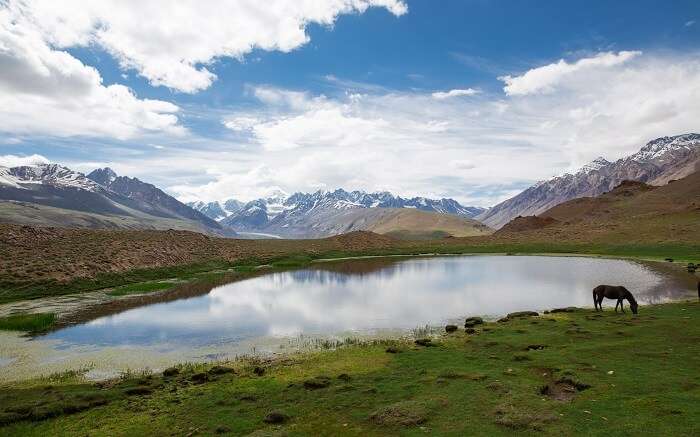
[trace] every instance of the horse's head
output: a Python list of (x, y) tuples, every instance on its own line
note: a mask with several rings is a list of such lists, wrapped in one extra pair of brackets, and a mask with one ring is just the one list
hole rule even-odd
[(633, 314), (638, 314), (638, 304), (632, 293), (629, 290), (622, 286), (620, 286), (624, 293), (622, 297), (627, 299), (630, 305), (631, 311), (632, 309)]
[(630, 300), (630, 307), (634, 315), (638, 314), (638, 304), (632, 297)]

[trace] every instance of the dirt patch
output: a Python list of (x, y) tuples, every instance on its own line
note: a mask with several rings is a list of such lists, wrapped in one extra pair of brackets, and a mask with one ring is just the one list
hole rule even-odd
[(287, 422), (289, 419), (288, 415), (282, 412), (278, 411), (273, 411), (268, 413), (263, 420), (265, 423), (272, 424), (279, 424)]
[(403, 401), (379, 409), (370, 415), (370, 420), (374, 423), (379, 425), (398, 426), (415, 426), (424, 423), (428, 420), (429, 412), (425, 403), (417, 401)]
[(575, 398), (577, 391), (573, 386), (569, 384), (559, 383), (550, 383), (543, 386), (539, 388), (539, 394), (546, 396), (557, 401), (564, 402), (569, 402)]
[(556, 417), (552, 413), (546, 412), (530, 411), (525, 408), (520, 407), (507, 403), (499, 406), (494, 410), (495, 422), (499, 425), (515, 430), (530, 430), (541, 431), (546, 424), (555, 421)]
[(305, 389), (314, 390), (324, 388), (330, 386), (331, 382), (329, 377), (325, 376), (318, 376), (313, 378), (305, 380), (303, 384)]
[(554, 224), (558, 223), (558, 220), (550, 217), (528, 216), (519, 216), (506, 224), (500, 229), (493, 234), (497, 236), (507, 234), (541, 229)]

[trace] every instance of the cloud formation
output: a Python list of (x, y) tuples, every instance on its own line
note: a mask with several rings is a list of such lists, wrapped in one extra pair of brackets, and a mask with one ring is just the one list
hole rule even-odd
[(350, 189), (387, 190), (403, 195), (451, 196), (467, 204), (488, 206), (506, 198), (535, 181), (577, 168), (601, 155), (612, 160), (636, 151), (646, 142), (657, 137), (696, 131), (700, 112), (700, 56), (696, 54), (656, 55), (627, 55), (603, 53), (567, 64), (577, 66), (547, 83), (551, 89), (514, 95), (484, 92), (465, 99), (455, 98), (435, 99), (431, 92), (378, 90), (361, 94), (349, 92), (335, 96), (313, 95), (309, 92), (252, 86), (251, 92), (262, 105), (254, 111), (233, 112), (221, 121), (250, 148), (240, 154), (247, 160), (238, 162), (201, 163), (210, 170), (211, 180), (205, 184), (179, 185), (171, 188), (179, 195), (209, 199), (232, 197), (251, 199), (265, 194), (270, 186), (278, 186), (287, 191), (344, 188)]
[(468, 88), (466, 89), (453, 89), (449, 91), (445, 92), (436, 92), (432, 93), (432, 97), (436, 99), (441, 100), (449, 98), (465, 96), (469, 96), (479, 93), (476, 89)]
[(305, 44), (310, 40), (305, 28), (312, 23), (330, 27), (341, 14), (364, 13), (369, 7), (380, 7), (399, 17), (409, 10), (402, 0), (336, 0), (330, 1), (308, 0), (266, 0), (263, 5), (257, 0), (222, 0), (202, 2), (197, 0), (182, 0), (175, 2), (164, 0), (107, 0), (95, 1), (73, 0), (35, 0), (25, 3), (18, 0), (9, 0), (10, 6), (33, 22), (47, 41), (54, 46), (64, 48), (94, 44), (101, 46), (116, 58), (124, 69), (133, 69), (155, 86), (163, 86), (186, 93), (193, 93), (208, 88), (216, 78), (210, 67), (218, 58), (228, 57), (240, 59), (255, 49), (288, 52)]
[(50, 162), (47, 158), (41, 155), (35, 154), (25, 156), (13, 155), (0, 155), (0, 166), (5, 167), (13, 167), (33, 165), (42, 164), (46, 164)]
[(178, 107), (168, 102), (137, 98), (129, 88), (116, 84), (104, 86), (99, 72), (66, 52), (52, 48), (32, 22), (27, 20), (19, 8), (0, 8), (0, 132), (19, 134), (43, 134), (55, 136), (93, 135), (124, 139), (146, 132), (166, 132), (172, 134), (181, 134), (185, 131), (178, 123), (176, 114)]
[(503, 89), (507, 95), (512, 96), (551, 92), (554, 91), (555, 87), (575, 75), (597, 70), (618, 66), (640, 55), (640, 51), (621, 51), (617, 53), (609, 52), (600, 53), (590, 58), (583, 58), (573, 63), (568, 62), (562, 59), (556, 63), (550, 64), (532, 69), (519, 76), (514, 77), (509, 75), (498, 78), (507, 84)]

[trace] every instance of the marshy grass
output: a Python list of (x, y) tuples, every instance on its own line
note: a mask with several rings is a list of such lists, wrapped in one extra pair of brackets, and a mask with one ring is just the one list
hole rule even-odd
[(112, 296), (123, 296), (135, 294), (149, 293), (159, 291), (164, 291), (173, 288), (176, 284), (169, 282), (147, 282), (143, 283), (140, 283), (124, 285), (116, 288), (107, 293)]
[(56, 323), (56, 315), (53, 313), (31, 313), (29, 314), (18, 314), (0, 318), (0, 330), (15, 331), (19, 331), (33, 333), (47, 331)]

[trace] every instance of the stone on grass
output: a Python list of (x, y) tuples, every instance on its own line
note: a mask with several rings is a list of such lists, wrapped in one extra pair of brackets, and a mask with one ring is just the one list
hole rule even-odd
[(180, 371), (177, 367), (169, 367), (171, 368), (166, 368), (162, 373), (164, 377), (172, 377), (177, 375), (181, 372)]
[(272, 411), (267, 414), (263, 420), (265, 423), (274, 424), (279, 424), (284, 423), (289, 420), (289, 416), (281, 411)]
[(318, 376), (313, 378), (305, 380), (303, 384), (306, 389), (314, 390), (328, 387), (331, 383), (330, 378), (326, 376)]
[(458, 326), (450, 324), (449, 324), (445, 326), (445, 331), (448, 333), (452, 333), (458, 330)]
[(484, 323), (483, 318), (479, 317), (470, 317), (465, 320), (464, 328), (472, 327), (482, 324)]
[(536, 317), (540, 314), (534, 311), (519, 311), (517, 312), (509, 313), (507, 316), (508, 319), (520, 318), (531, 317)]

